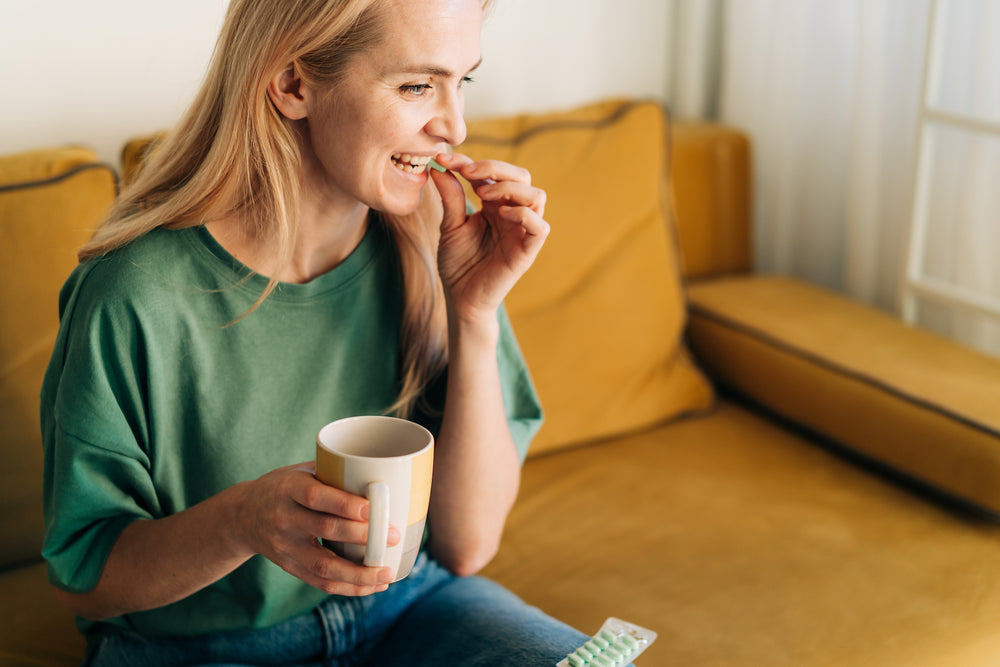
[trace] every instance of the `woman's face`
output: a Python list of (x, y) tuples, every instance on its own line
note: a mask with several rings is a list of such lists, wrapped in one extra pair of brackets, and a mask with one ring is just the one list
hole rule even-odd
[(384, 32), (379, 45), (373, 51), (357, 56), (350, 62), (342, 80), (329, 90), (320, 92), (308, 114), (308, 145), (311, 150), (305, 162), (328, 198), (349, 198), (386, 213), (405, 214), (415, 210), (428, 177), (426, 162), (449, 145), (461, 144), (465, 137), (463, 85), (480, 60), (480, 35), (482, 19), (480, 0), (391, 0), (384, 11)]

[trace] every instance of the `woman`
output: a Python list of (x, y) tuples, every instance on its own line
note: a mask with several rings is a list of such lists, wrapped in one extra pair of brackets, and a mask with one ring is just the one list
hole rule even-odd
[[(88, 636), (90, 664), (553, 664), (585, 638), (474, 574), (492, 558), (517, 491), (520, 463), (541, 417), (537, 402), (501, 304), (545, 241), (544, 194), (518, 166), (448, 154), (465, 136), (462, 87), (480, 61), (481, 0), (232, 0), (205, 85), (192, 106), (85, 248), (61, 295), (61, 330), (43, 388), (47, 532), (44, 551), (52, 581)], [(317, 538), (364, 544), (367, 534), (367, 500), (318, 483), (310, 462), (318, 427), (341, 416), (389, 412), (423, 422), (437, 432), (429, 542), (409, 578), (388, 587), (389, 571), (352, 564), (320, 546)], [(457, 174), (470, 183), (484, 204), (469, 216)], [(451, 172), (427, 172), (432, 155)]]

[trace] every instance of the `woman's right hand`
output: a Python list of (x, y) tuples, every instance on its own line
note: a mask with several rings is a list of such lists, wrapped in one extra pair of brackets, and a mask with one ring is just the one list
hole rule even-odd
[[(56, 590), (56, 595), (74, 614), (96, 621), (163, 606), (189, 596), (234, 571), (255, 554), (261, 554), (301, 580), (328, 593), (355, 596), (371, 594), (385, 589), (391, 578), (391, 568), (364, 567), (341, 558), (321, 545), (317, 538), (360, 544), (367, 542), (367, 500), (316, 481), (313, 462), (281, 468), (252, 481), (239, 483), (183, 511), (159, 519), (131, 521), (122, 531), (107, 558), (98, 583), (85, 594)], [(388, 545), (399, 543), (399, 532), (390, 527)]]
[[(360, 596), (372, 594), (386, 589), (392, 578), (391, 568), (365, 567), (340, 557), (322, 545), (317, 538), (362, 545), (367, 542), (368, 526), (368, 500), (320, 482), (315, 477), (315, 461), (277, 469), (246, 485), (245, 503), (239, 513), (239, 524), (249, 549), (264, 556), (292, 575), (329, 594)], [(400, 535), (396, 528), (390, 526), (388, 546), (399, 543)]]

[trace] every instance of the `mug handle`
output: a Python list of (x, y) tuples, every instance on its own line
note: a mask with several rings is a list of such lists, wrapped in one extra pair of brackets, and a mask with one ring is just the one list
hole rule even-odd
[(367, 566), (379, 567), (384, 565), (385, 553), (387, 546), (389, 523), (389, 514), (390, 496), (388, 484), (380, 481), (368, 483), (367, 496), (369, 500), (369, 529), (363, 564)]

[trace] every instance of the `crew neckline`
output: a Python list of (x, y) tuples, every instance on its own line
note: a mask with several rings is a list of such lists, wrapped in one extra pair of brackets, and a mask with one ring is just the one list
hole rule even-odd
[[(355, 280), (377, 256), (382, 247), (385, 233), (377, 216), (372, 215), (364, 235), (353, 251), (337, 266), (305, 283), (295, 283), (280, 281), (268, 299), (294, 299), (311, 298), (341, 289)], [(256, 272), (236, 258), (220, 244), (203, 224), (193, 228), (193, 241), (211, 257), (213, 267), (228, 280), (232, 280), (234, 287), (259, 294), (266, 288), (270, 278), (263, 274)]]

